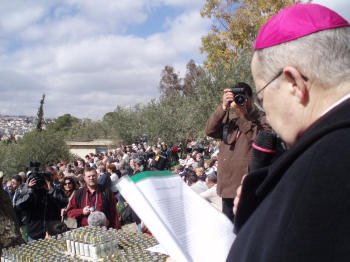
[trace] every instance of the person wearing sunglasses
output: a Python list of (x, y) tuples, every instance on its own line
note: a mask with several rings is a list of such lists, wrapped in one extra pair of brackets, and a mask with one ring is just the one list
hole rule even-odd
[[(63, 191), (65, 195), (68, 199), (68, 204), (71, 199), (73, 197), (74, 193), (78, 187), (77, 188), (77, 183), (74, 177), (72, 176), (67, 176), (63, 178), (62, 185)], [(66, 207), (61, 209), (61, 218), (67, 226), (69, 228), (75, 228), (77, 227), (76, 222), (72, 222), (67, 216), (68, 205)]]
[[(251, 67), (258, 100), (266, 113), (267, 120), (273, 129), (288, 145), (288, 150), (267, 168), (251, 173), (244, 178), (236, 215), (238, 219), (254, 206), (254, 209), (243, 223), (231, 248), (227, 261), (243, 262), (271, 262), (350, 261), (350, 128), (350, 23), (335, 12), (319, 4), (297, 3), (284, 9), (270, 19), (260, 30), (256, 39)], [(258, 183), (252, 183), (257, 176), (265, 177)]]
[(63, 185), (63, 189), (65, 194), (69, 199), (69, 201), (74, 193), (74, 192), (77, 188), (77, 184), (75, 178), (72, 176), (67, 176), (64, 178)]

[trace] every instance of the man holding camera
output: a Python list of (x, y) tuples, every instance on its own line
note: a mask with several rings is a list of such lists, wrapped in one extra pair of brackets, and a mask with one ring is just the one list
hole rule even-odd
[(92, 168), (86, 168), (84, 174), (84, 179), (86, 186), (76, 191), (70, 201), (67, 208), (67, 216), (77, 220), (77, 226), (88, 226), (88, 219), (89, 215), (96, 211), (100, 211), (104, 213), (108, 221), (108, 227), (120, 229), (119, 219), (116, 208), (116, 201), (114, 196), (109, 188), (105, 188), (98, 184), (97, 179), (98, 175), (96, 169)]
[(64, 225), (60, 222), (61, 218), (60, 214), (60, 210), (66, 206), (68, 202), (68, 198), (64, 194), (63, 190), (53, 185), (53, 181), (52, 174), (47, 172), (42, 172), (37, 170), (30, 173), (26, 183), (23, 188), (19, 191), (15, 201), (14, 202), (14, 207), (18, 215), (19, 214), (25, 214), (24, 223), (28, 230), (29, 242), (35, 239), (35, 240), (46, 237), (49, 235), (54, 234), (62, 229), (57, 228)]
[(222, 212), (233, 222), (234, 217), (233, 210), (233, 204), (237, 189), (243, 176), (248, 173), (248, 168), (251, 157), (251, 145), (256, 136), (258, 130), (264, 128), (260, 121), (262, 114), (254, 105), (252, 98), (252, 91), (250, 85), (239, 81), (234, 87), (223, 90), (223, 95), (222, 102), (208, 120), (205, 131), (207, 135), (213, 138), (222, 140), (219, 146), (217, 180), (217, 193), (222, 199)]

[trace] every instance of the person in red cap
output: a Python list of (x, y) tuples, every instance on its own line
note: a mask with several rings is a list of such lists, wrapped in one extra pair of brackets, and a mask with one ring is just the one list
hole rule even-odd
[(256, 39), (251, 68), (256, 87), (258, 101), (265, 110), (267, 119), (271, 126), (288, 145), (288, 150), (267, 168), (258, 169), (246, 176), (243, 182), (235, 216), (240, 222), (236, 239), (232, 246), (227, 260), (237, 262), (275, 262), (350, 261), (350, 99), (350, 31), (349, 22), (333, 11), (321, 5), (300, 3), (284, 9), (272, 18), (261, 28)]

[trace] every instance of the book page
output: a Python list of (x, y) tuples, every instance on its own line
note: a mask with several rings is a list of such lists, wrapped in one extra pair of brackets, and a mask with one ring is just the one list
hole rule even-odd
[[(172, 175), (170, 171), (168, 176), (149, 176), (139, 180), (135, 179), (138, 188), (148, 200), (159, 217), (168, 228), (172, 235), (176, 236), (176, 242), (180, 245), (182, 250), (186, 255), (188, 261), (225, 261), (230, 248), (234, 240), (233, 226), (230, 220), (222, 213), (209, 204), (207, 201), (202, 198), (183, 182), (179, 176)], [(143, 218), (143, 214), (138, 214), (148, 227), (153, 234), (157, 237), (150, 225)], [(171, 251), (167, 248), (167, 243), (163, 243), (158, 239), (162, 246), (172, 255)], [(178, 258), (172, 257), (176, 260)]]
[(180, 246), (177, 242), (176, 237), (172, 235), (167, 226), (163, 223), (161, 219), (158, 215), (156, 211), (149, 202), (140, 191), (139, 191), (134, 182), (132, 182), (128, 176), (123, 176), (120, 180), (117, 185), (119, 191), (126, 200), (131, 207), (138, 215), (142, 219), (149, 229), (152, 229), (152, 234), (155, 236), (159, 243), (166, 243), (166, 249), (171, 256), (176, 257), (180, 261), (188, 261), (189, 259), (183, 252)]

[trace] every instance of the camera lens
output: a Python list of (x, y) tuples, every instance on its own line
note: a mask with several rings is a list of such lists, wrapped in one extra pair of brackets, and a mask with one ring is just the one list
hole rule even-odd
[(239, 94), (235, 95), (234, 100), (234, 101), (236, 104), (241, 106), (244, 105), (245, 101), (246, 101), (246, 97), (244, 95)]

